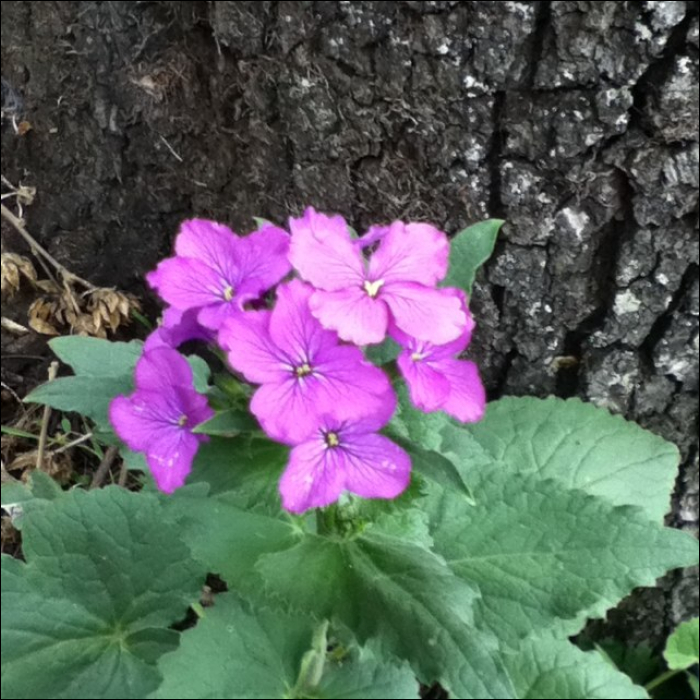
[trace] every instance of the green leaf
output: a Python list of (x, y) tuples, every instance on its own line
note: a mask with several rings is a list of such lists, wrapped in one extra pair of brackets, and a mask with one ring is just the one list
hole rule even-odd
[(99, 378), (108, 377), (122, 377), (133, 373), (136, 363), (144, 349), (141, 341), (121, 342), (115, 342), (102, 339), (78, 336), (65, 336), (53, 339), (49, 343), (50, 347), (62, 362), (71, 366), (75, 374), (79, 375)]
[(192, 432), (199, 434), (204, 434), (212, 436), (234, 436), (242, 432), (258, 431), (260, 428), (257, 422), (250, 414), (247, 410), (237, 409), (227, 409), (216, 413), (211, 419), (196, 426)]
[(18, 529), (22, 528), (23, 518), (26, 513), (49, 504), (64, 493), (58, 484), (46, 473), (36, 470), (30, 473), (27, 483), (15, 482), (9, 482), (2, 485), (1, 492), (2, 508), (6, 510), (12, 519), (13, 525)]
[[(514, 698), (510, 683), (497, 657), (494, 637), (473, 625), (472, 608), (477, 595), (475, 589), (458, 580), (439, 557), (423, 546), (407, 541), (390, 527), (383, 529), (374, 525), (353, 539), (330, 539), (308, 534), (294, 547), (261, 557), (257, 568), (265, 582), (267, 591), (276, 600), (283, 600), (293, 609), (328, 618), (337, 617), (355, 633), (361, 641), (376, 637), (388, 654), (408, 660), (422, 681), (430, 683), (436, 680), (457, 697), (492, 698)], [(304, 572), (304, 576), (289, 576), (290, 571)]]
[(636, 685), (624, 674), (614, 668), (597, 652), (583, 652), (565, 639), (546, 637), (542, 639), (530, 639), (522, 643), (515, 653), (506, 656), (507, 667), (516, 689), (518, 698), (530, 700), (549, 700), (553, 698), (560, 700), (598, 699), (603, 700), (628, 700), (649, 698), (644, 688)]
[(640, 509), (614, 506), (606, 501), (579, 491), (567, 490), (557, 481), (540, 479), (539, 474), (517, 474), (497, 463), (472, 480), (477, 506), (470, 507), (453, 494), (434, 495), (430, 500), (431, 527), (436, 549), (461, 578), (480, 589), (482, 596), (482, 616), (488, 629), (497, 629), (502, 642), (513, 647), (523, 638), (555, 628), (564, 634), (577, 633), (586, 617), (601, 616), (636, 586), (654, 586), (656, 578), (673, 568), (693, 565), (698, 559), (697, 540), (684, 532), (665, 528), (649, 520)]
[[(574, 399), (505, 398), (489, 405), (484, 420), (461, 429), (479, 442), (495, 460), (502, 462), (509, 473), (538, 474), (541, 479), (553, 478), (559, 481), (567, 488), (575, 488), (606, 499), (617, 505), (633, 505), (642, 508), (651, 519), (660, 522), (670, 506), (669, 497), (676, 479), (679, 456), (675, 446), (619, 416), (613, 416), (608, 411)], [(482, 470), (478, 464), (470, 467), (467, 463), (468, 472), (476, 474)], [(459, 434), (452, 430), (451, 438), (459, 442)]]
[(679, 625), (667, 641), (664, 656), (670, 670), (683, 670), (694, 664), (699, 663), (699, 620), (697, 617)]
[(200, 483), (178, 489), (173, 495), (163, 499), (164, 506), (169, 513), (180, 521), (182, 537), (206, 570), (221, 575), (231, 587), (252, 598), (259, 596), (262, 583), (254, 568), (255, 563), (262, 554), (291, 547), (298, 542), (304, 533), (299, 520), (281, 513), (278, 507), (274, 513), (248, 510), (238, 494), (229, 492), (206, 497), (209, 490), (206, 484)]
[(434, 451), (424, 449), (419, 445), (402, 437), (397, 436), (389, 432), (391, 438), (407, 452), (411, 458), (412, 468), (426, 478), (444, 488), (450, 489), (457, 493), (461, 493), (470, 504), (474, 502), (471, 490), (453, 461)]
[(365, 356), (369, 361), (378, 366), (384, 365), (397, 359), (401, 351), (401, 346), (392, 339), (388, 337), (381, 343), (376, 345), (367, 346), (365, 349)]
[(45, 404), (62, 411), (73, 411), (81, 414), (91, 419), (103, 430), (107, 431), (111, 429), (108, 415), (109, 405), (114, 397), (121, 394), (130, 394), (133, 390), (133, 379), (131, 375), (127, 375), (120, 377), (109, 376), (101, 377), (79, 375), (59, 378), (38, 387), (24, 398), (25, 402)]
[(45, 404), (59, 410), (77, 412), (92, 419), (100, 429), (111, 432), (108, 416), (109, 404), (116, 395), (130, 393), (133, 389), (133, 374), (136, 363), (142, 352), (143, 345), (139, 340), (126, 343), (79, 336), (67, 336), (53, 339), (49, 344), (59, 359), (72, 367), (76, 376), (59, 378), (38, 387), (26, 397), (24, 401)]
[(196, 598), (204, 576), (180, 538), (172, 520), (165, 518), (156, 498), (114, 487), (87, 492), (74, 490), (48, 506), (26, 514), (23, 532), (23, 550), (28, 563), (2, 557), (2, 697), (35, 698), (139, 698), (157, 687), (160, 677), (153, 661), (176, 644), (177, 634), (166, 628), (184, 616), (188, 604)]
[(234, 439), (212, 438), (209, 443), (201, 445), (194, 462), (190, 483), (204, 482), (210, 485), (210, 494), (221, 494), (228, 493), (229, 502), (238, 504), (241, 508), (266, 508), (276, 515), (280, 510), (280, 499), (278, 493), (278, 481), (288, 458), (288, 447), (271, 441), (263, 437), (241, 435)]
[(443, 286), (460, 287), (470, 296), (475, 277), (478, 270), (492, 255), (498, 233), (504, 221), (496, 219), (491, 219), (473, 225), (456, 234), (452, 239), (451, 243), (448, 273)]
[[(184, 634), (179, 650), (163, 657), (159, 665), (165, 680), (162, 686), (149, 697), (174, 699), (187, 698), (282, 698), (309, 697), (332, 698), (418, 698), (417, 684), (409, 668), (378, 662), (368, 650), (351, 649), (341, 663), (321, 659), (321, 677), (309, 695), (295, 692), (302, 660), (311, 645), (315, 624), (309, 616), (293, 616), (262, 608), (253, 612), (232, 593), (217, 596), (213, 607), (208, 609), (196, 627)], [(321, 654), (326, 655), (325, 644)]]
[(687, 680), (691, 688), (695, 698), (700, 698), (700, 681), (698, 677), (697, 672), (693, 672), (687, 671), (686, 676)]
[(357, 700), (408, 699), (419, 698), (418, 686), (413, 673), (408, 665), (397, 666), (380, 660), (374, 652), (367, 648), (354, 650), (351, 656), (335, 663), (327, 661), (323, 678), (316, 696), (320, 698)]
[(211, 370), (207, 362), (202, 358), (197, 355), (191, 355), (189, 356), (185, 356), (193, 372), (193, 381), (195, 389), (201, 393), (206, 393), (209, 385), (209, 381), (211, 374)]

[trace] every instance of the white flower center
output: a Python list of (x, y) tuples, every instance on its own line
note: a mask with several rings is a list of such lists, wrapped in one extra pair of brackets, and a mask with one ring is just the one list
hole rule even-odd
[(363, 288), (370, 298), (375, 298), (384, 284), (384, 280), (379, 279), (373, 282), (368, 281), (368, 280), (364, 282)]

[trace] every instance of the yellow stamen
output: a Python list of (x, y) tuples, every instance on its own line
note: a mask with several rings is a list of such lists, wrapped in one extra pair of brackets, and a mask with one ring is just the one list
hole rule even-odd
[(422, 361), (424, 358), (425, 360), (426, 354), (416, 352), (411, 355), (411, 360), (414, 362)]
[(340, 442), (337, 433), (331, 432), (325, 434), (325, 439), (326, 445), (331, 448), (339, 446)]
[(296, 376), (300, 378), (310, 375), (312, 372), (312, 367), (307, 363), (305, 363), (300, 366), (296, 367), (294, 371)]
[(379, 279), (373, 282), (365, 281), (363, 287), (366, 292), (371, 298), (375, 298), (384, 284), (384, 280)]
[(183, 427), (187, 425), (188, 419), (187, 415), (183, 414), (179, 418), (177, 422), (178, 426)]
[(223, 292), (223, 296), (224, 300), (228, 302), (231, 301), (234, 295), (234, 288), (230, 285), (229, 285), (224, 288)]

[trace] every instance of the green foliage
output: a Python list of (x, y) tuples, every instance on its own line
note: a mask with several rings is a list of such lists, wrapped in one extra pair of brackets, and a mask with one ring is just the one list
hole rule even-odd
[(22, 698), (139, 698), (158, 687), (161, 678), (155, 664), (160, 655), (176, 646), (178, 634), (167, 628), (183, 616), (189, 603), (196, 599), (204, 573), (194, 564), (171, 521), (165, 520), (154, 497), (131, 493), (113, 486), (93, 492), (74, 491), (54, 500), (50, 505), (25, 513), (22, 546), (27, 563), (2, 556), (2, 696)]
[(681, 624), (668, 639), (664, 654), (669, 669), (674, 670), (683, 670), (694, 664), (699, 663), (699, 620), (697, 617)]
[[(2, 501), (23, 531), (24, 562), (3, 557), (3, 697), (32, 698), (417, 698), (417, 682), (442, 684), (454, 698), (646, 698), (646, 655), (580, 650), (569, 641), (590, 617), (600, 617), (637, 586), (649, 586), (668, 570), (698, 562), (697, 540), (662, 525), (679, 460), (675, 447), (619, 417), (576, 400), (509, 398), (491, 404), (482, 422), (465, 426), (440, 413), (424, 414), (411, 407), (405, 390), (399, 389), (399, 409), (385, 432), (410, 454), (416, 476), (403, 496), (390, 503), (349, 498), (327, 508), (296, 517), (282, 511), (277, 488), (290, 448), (266, 440), (246, 410), (250, 388), (223, 374), (211, 380), (205, 361), (189, 357), (198, 389), (207, 392), (217, 414), (196, 430), (212, 437), (199, 450), (187, 486), (166, 497), (149, 485), (138, 495), (111, 486), (101, 491), (64, 493), (41, 473), (26, 484), (3, 486)], [(107, 407), (117, 393), (129, 393), (141, 344), (61, 337), (51, 347), (76, 373), (38, 388), (27, 399), (85, 414), (108, 436)], [(453, 239), (447, 284), (471, 292), (476, 272), (493, 251), (501, 221), (491, 219), (464, 230)], [(698, 661), (698, 626), (696, 620), (682, 626), (669, 640), (665, 654), (672, 675)], [(229, 589), (206, 608), (195, 601), (205, 572), (220, 576)], [(371, 361), (383, 366), (397, 358), (398, 346), (389, 341), (366, 351)], [(189, 603), (200, 618), (180, 636), (170, 626), (182, 618)], [(128, 468), (144, 469), (143, 456), (124, 452)]]
[(517, 692), (517, 698), (549, 700), (555, 698), (579, 698), (609, 700), (629, 700), (649, 697), (643, 688), (634, 684), (627, 676), (617, 671), (597, 652), (583, 652), (565, 639), (547, 636), (523, 641), (514, 653), (506, 655), (506, 663)]
[(448, 274), (444, 282), (444, 286), (458, 287), (463, 289), (470, 295), (475, 277), (478, 270), (492, 255), (498, 233), (504, 221), (496, 219), (491, 219), (470, 226), (455, 235), (451, 241), (451, 245)]
[(326, 625), (321, 626), (318, 645), (314, 643), (314, 628), (318, 626), (309, 616), (289, 615), (266, 608), (254, 610), (231, 593), (217, 597), (215, 606), (208, 608), (196, 627), (184, 635), (179, 649), (162, 657), (159, 666), (165, 681), (152, 698), (370, 698), (418, 698), (418, 685), (409, 667), (379, 660), (370, 649), (351, 648), (343, 650), (342, 660), (336, 660), (326, 650)]

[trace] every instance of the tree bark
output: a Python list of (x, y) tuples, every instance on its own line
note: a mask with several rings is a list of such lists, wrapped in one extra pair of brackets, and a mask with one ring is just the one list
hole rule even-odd
[[(356, 228), (395, 218), (431, 220), (451, 232), (489, 216), (507, 219), (494, 257), (478, 277), (472, 304), (479, 325), (471, 354), (479, 361), (492, 399), (507, 394), (579, 396), (627, 416), (679, 445), (683, 459), (669, 522), (697, 533), (698, 503), (698, 2), (275, 2), (5, 2), (2, 6), (3, 113), (2, 148), (4, 176), (37, 187), (37, 201), (28, 211), (28, 227), (58, 260), (93, 282), (142, 290), (142, 275), (168, 253), (179, 220), (194, 215), (213, 217), (247, 231), (254, 215), (281, 222), (307, 205), (344, 214)], [(629, 639), (661, 640), (680, 619), (698, 612), (697, 570), (669, 576), (655, 590), (636, 596), (611, 615), (611, 630)], [(33, 128), (22, 136), (14, 132), (12, 121), (27, 120)]]

